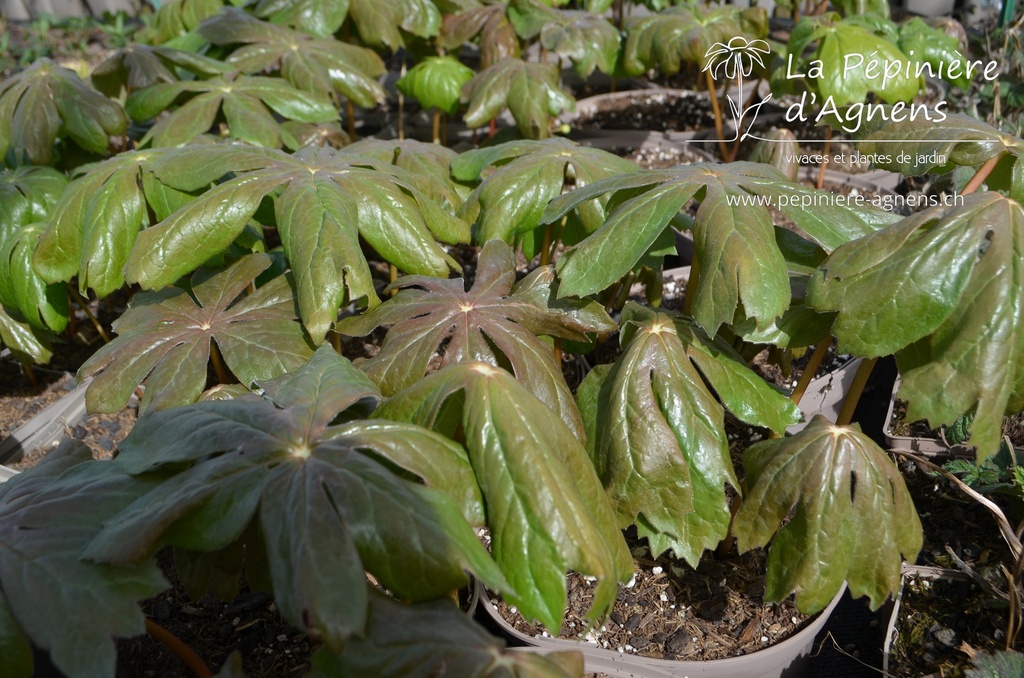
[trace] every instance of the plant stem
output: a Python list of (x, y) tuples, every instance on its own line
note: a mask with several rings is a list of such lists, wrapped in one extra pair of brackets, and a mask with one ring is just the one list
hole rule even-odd
[(551, 254), (552, 234), (554, 226), (553, 224), (548, 224), (545, 229), (540, 255), (539, 266), (544, 266), (550, 263), (551, 259)]
[(791, 395), (791, 399), (795, 404), (799, 403), (815, 373), (823, 360), (833, 342), (833, 337), (830, 336), (818, 344), (809, 359), (800, 378)]
[(823, 188), (827, 163), (824, 160), (829, 157), (832, 137), (832, 128), (827, 126), (825, 131), (826, 137), (823, 152), (822, 162), (820, 166), (816, 184), (816, 188), (820, 190)]
[[(400, 141), (404, 140), (404, 96), (400, 89), (398, 92), (398, 138)], [(403, 56), (400, 74), (400, 78), (406, 76), (406, 58)]]
[(841, 411), (837, 417), (836, 424), (841, 426), (848, 425), (852, 420), (857, 405), (878, 358), (870, 358), (863, 361), (859, 367), (852, 383), (849, 391), (844, 399)]
[(219, 383), (223, 384), (227, 384), (231, 382), (229, 374), (226, 368), (217, 345), (215, 341), (211, 339), (210, 352), (210, 356), (215, 375)]
[(440, 118), (441, 114), (440, 110), (435, 108), (433, 112), (432, 121), (432, 139), (434, 144), (441, 144), (440, 133)]
[(146, 631), (149, 635), (166, 646), (175, 655), (199, 678), (212, 678), (212, 672), (201, 657), (168, 630), (146, 617), (145, 624)]
[(716, 133), (718, 138), (720, 151), (724, 161), (728, 162), (730, 160), (727, 146), (723, 138), (724, 134), (721, 110), (718, 101), (714, 81), (710, 70), (704, 71), (706, 84), (713, 111)]
[(554, 356), (557, 364), (561, 369), (563, 355), (561, 345), (561, 339), (558, 337), (554, 337)]
[(104, 343), (109, 343), (111, 340), (97, 319), (90, 310), (87, 303), (78, 292), (73, 285), (68, 285), (67, 288), (69, 292), (74, 298), (77, 303), (87, 316), (98, 332)]
[(346, 102), (346, 106), (348, 130), (349, 137), (352, 142), (356, 141), (355, 120), (355, 108), (353, 103), (349, 98)]
[(696, 294), (696, 290), (699, 279), (699, 266), (698, 259), (695, 257), (691, 263), (690, 275), (685, 286), (685, 292), (683, 304), (683, 313), (688, 316), (692, 317), (692, 310)]
[(969, 194), (978, 190), (994, 169), (1001, 158), (1001, 154), (998, 154), (991, 158), (982, 165), (972, 177), (968, 183), (961, 192), (961, 195)]

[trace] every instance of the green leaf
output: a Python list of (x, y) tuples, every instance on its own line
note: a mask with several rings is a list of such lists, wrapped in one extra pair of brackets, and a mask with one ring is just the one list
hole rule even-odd
[[(434, 486), (453, 487), (455, 477), (472, 484), (453, 492), (460, 502), (476, 487), (462, 448), (445, 438), (407, 423), (383, 428), (361, 419), (333, 425), (376, 401), (379, 393), (356, 368), (325, 346), (294, 374), (267, 384), (265, 397), (199, 403), (142, 417), (121, 447), (117, 465), (131, 473), (181, 469), (112, 519), (89, 546), (88, 557), (105, 562), (136, 562), (147, 558), (164, 543), (216, 551), (236, 541), (258, 513), (277, 605), (289, 623), (317, 634), (330, 650), (338, 652), (350, 636), (363, 634), (366, 621), (365, 571), (400, 597), (419, 601), (438, 597), (466, 583), (465, 569), (497, 589), (509, 587), (452, 500)], [(392, 464), (419, 477), (427, 486), (402, 478), (391, 470)]]
[(444, 416), (446, 403), (461, 405), (461, 421), (471, 462), (484, 498), (493, 555), (515, 591), (503, 591), (505, 599), (518, 606), (526, 617), (539, 619), (550, 631), (561, 627), (566, 601), (565, 571), (571, 569), (598, 579), (588, 617), (596, 619), (609, 611), (616, 594), (615, 581), (626, 581), (632, 573), (632, 559), (615, 524), (614, 515), (578, 436), (565, 426), (556, 413), (526, 390), (512, 375), (484, 363), (464, 363), (440, 369), (394, 396), (374, 414), (384, 418), (409, 421), (428, 427), (447, 423)]
[(178, 42), (188, 38), (204, 19), (214, 15), (224, 6), (223, 0), (170, 0), (161, 3), (148, 25), (143, 27), (137, 35), (137, 41), (146, 43), (160, 45), (171, 42)]
[(158, 179), (179, 190), (192, 190), (233, 170), (234, 176), (139, 235), (127, 265), (127, 278), (149, 289), (167, 286), (223, 250), (237, 237), (267, 195), (281, 187), (281, 198), (275, 204), (276, 225), (295, 277), (301, 317), (314, 341), (320, 342), (338, 315), (340, 284), (344, 282), (348, 302), (365, 297), (371, 307), (378, 302), (356, 232), (386, 260), (406, 272), (443, 277), (458, 266), (434, 238), (452, 242), (468, 240), (468, 227), (415, 187), (422, 182), (398, 166), (328, 148), (307, 148), (292, 156), (267, 149), (196, 147), (169, 154), (153, 169)]
[(480, 72), (464, 85), (461, 100), (469, 105), (464, 117), (464, 123), (471, 128), (479, 127), (488, 123), (508, 107), (521, 134), (526, 138), (537, 139), (549, 137), (552, 119), (560, 113), (574, 108), (574, 100), (571, 95), (561, 89), (558, 83), (559, 75), (554, 64), (526, 62), (516, 58), (507, 57)]
[(71, 70), (58, 66), (44, 57), (28, 68), (12, 76), (0, 85), (0, 156), (12, 150), (17, 158), (26, 155), (32, 164), (52, 164), (56, 139), (64, 133), (84, 149), (100, 155), (108, 152), (108, 136), (125, 134), (128, 120), (121, 106), (88, 86)]
[(914, 17), (899, 26), (899, 48), (904, 54), (912, 55), (915, 61), (927, 63), (944, 74), (948, 74), (953, 66), (961, 73), (960, 77), (950, 80), (947, 75), (946, 80), (966, 91), (970, 85), (970, 79), (967, 75), (968, 61), (958, 50), (958, 39), (940, 29), (928, 25), (919, 17)]
[[(881, 125), (875, 129), (865, 128), (869, 132), (860, 143), (861, 153), (882, 157), (874, 164), (881, 168), (902, 173), (907, 176), (918, 176), (928, 172), (953, 166), (977, 166), (1004, 151), (1010, 151), (1019, 156), (1024, 152), (1024, 142), (972, 117), (951, 112), (940, 125), (922, 118)], [(901, 153), (909, 147), (911, 152)]]
[(38, 647), (46, 651), (57, 668), (71, 678), (89, 678), (114, 675), (116, 655), (114, 637), (127, 637), (144, 633), (144, 619), (137, 602), (168, 588), (153, 561), (132, 567), (85, 562), (80, 555), (105, 521), (153, 486), (151, 481), (134, 479), (119, 472), (111, 462), (93, 462), (90, 450), (79, 441), (67, 441), (57, 450), (47, 455), (40, 465), (4, 483), (0, 491), (0, 580), (5, 600), (1, 626), (5, 643), (4, 667), (12, 676), (19, 667), (31, 666), (31, 654), (18, 627)]
[(140, 407), (141, 412), (195, 402), (205, 388), (212, 341), (216, 343), (228, 368), (244, 384), (274, 377), (300, 365), (312, 352), (296, 316), (290, 276), (280, 276), (248, 296), (237, 298), (272, 261), (267, 254), (255, 254), (243, 258), (226, 270), (211, 276), (200, 272), (193, 277), (191, 293), (172, 287), (159, 292), (136, 294), (128, 310), (112, 326), (119, 336), (94, 354), (80, 369), (80, 378), (93, 377), (85, 398), (90, 412), (112, 412), (122, 408), (140, 383), (148, 385)]
[(148, 222), (145, 196), (141, 186), (150, 185), (149, 192), (154, 192), (160, 184), (151, 177), (149, 166), (163, 153), (151, 150), (126, 152), (89, 168), (86, 173), (68, 186), (54, 210), (52, 220), (40, 240), (34, 258), (34, 265), (40, 276), (47, 282), (69, 281), (78, 274), (80, 291), (93, 289), (100, 298), (106, 296), (124, 284), (123, 270), (137, 234)]
[(446, 50), (456, 52), (466, 43), (476, 38), (479, 44), (481, 68), (486, 69), (507, 58), (519, 58), (521, 51), (520, 43), (515, 30), (506, 15), (506, 5), (499, 3), (487, 5), (479, 5), (457, 12), (448, 13), (444, 16), (438, 37), (438, 45)]
[(67, 179), (64, 174), (48, 167), (26, 166), (0, 170), (0, 239), (19, 228), (35, 222), (47, 221), (67, 184)]
[[(790, 289), (787, 266), (775, 238), (773, 222), (766, 203), (774, 204), (806, 234), (827, 251), (849, 240), (870, 233), (898, 218), (870, 208), (852, 209), (827, 203), (826, 194), (788, 182), (771, 166), (736, 161), (727, 165), (691, 165), (662, 170), (643, 170), (598, 181), (552, 200), (541, 221), (550, 224), (581, 204), (609, 192), (622, 192), (611, 204), (615, 205), (603, 226), (559, 258), (560, 294), (582, 296), (604, 290), (632, 270), (694, 196), (701, 202), (694, 221), (695, 259), (701, 272), (694, 291), (695, 320), (712, 335), (720, 325), (752, 317), (760, 330), (768, 327), (789, 307)], [(772, 197), (771, 201), (754, 199), (750, 196)]]
[(199, 81), (158, 84), (129, 96), (125, 107), (136, 121), (145, 121), (162, 112), (183, 94), (190, 97), (186, 103), (158, 121), (139, 144), (151, 143), (155, 147), (182, 146), (208, 130), (213, 124), (218, 111), (222, 108), (228, 127), (228, 136), (258, 145), (279, 148), (283, 145), (280, 124), (272, 115), (271, 111), (287, 119), (313, 123), (328, 122), (338, 120), (338, 110), (326, 95), (299, 90), (281, 79), (258, 76), (226, 74)]
[(823, 610), (847, 580), (853, 596), (868, 595), (873, 610), (899, 589), (902, 558), (913, 561), (922, 545), (921, 524), (901, 474), (884, 452), (856, 426), (839, 428), (818, 415), (797, 435), (757, 443), (744, 452), (744, 465), (750, 490), (732, 525), (741, 553), (770, 543), (765, 599), (779, 602), (795, 590), (797, 608), (807, 614)]
[(678, 73), (683, 63), (705, 67), (709, 50), (717, 43), (728, 44), (733, 37), (742, 37), (749, 40), (766, 38), (768, 29), (767, 14), (763, 8), (742, 9), (735, 7), (702, 6), (696, 3), (687, 3), (665, 9), (655, 14), (633, 20), (628, 25), (623, 59), (626, 71), (631, 75), (639, 75), (657, 67), (666, 75)]
[(416, 99), (424, 109), (436, 108), (450, 115), (454, 114), (460, 105), (460, 94), (462, 86), (472, 78), (474, 74), (472, 70), (461, 63), (458, 59), (449, 56), (425, 57), (397, 81), (396, 85), (401, 92)]
[(323, 648), (314, 655), (311, 676), (315, 678), (337, 678), (360, 675), (367, 676), (415, 678), (487, 678), (510, 675), (542, 678), (569, 678), (583, 676), (583, 656), (575, 652), (559, 652), (543, 655), (526, 652), (505, 652), (503, 641), (489, 634), (448, 601), (438, 601), (413, 605), (404, 605), (370, 588), (367, 636), (349, 642), (341, 654), (335, 656)]
[(586, 79), (597, 68), (609, 75), (614, 75), (618, 60), (621, 38), (619, 30), (609, 19), (591, 11), (558, 10), (534, 0), (514, 0), (509, 5), (508, 15), (520, 37), (527, 39), (539, 38), (540, 45), (558, 56), (571, 60), (579, 76)]
[[(978, 447), (979, 462), (999, 449), (1001, 422), (1011, 400), (1016, 402), (1021, 391), (1021, 357), (1024, 352), (1024, 333), (1016, 320), (1024, 313), (1024, 271), (1017, 261), (1024, 251), (1024, 211), (1018, 203), (991, 192), (962, 197), (963, 205), (953, 208), (935, 207), (910, 217), (889, 228), (839, 248), (811, 278), (807, 302), (819, 311), (840, 311), (833, 330), (841, 351), (872, 357), (896, 353), (903, 377), (900, 397), (909, 400), (908, 417), (928, 420), (934, 426), (952, 423), (958, 416), (977, 408), (971, 442)], [(900, 293), (880, 295), (879, 290), (895, 290)]]
[[(367, 138), (345, 146), (342, 152), (348, 157), (368, 159), (395, 165), (408, 174), (407, 178), (432, 202), (439, 204), (447, 211), (454, 214), (462, 204), (464, 195), (468, 190), (452, 178), (452, 165), (460, 156), (452, 150), (438, 144), (423, 142), (414, 139), (394, 140), (383, 140)], [(451, 233), (451, 242), (463, 242), (469, 239), (468, 226), (464, 230)]]
[(11, 678), (31, 678), (34, 674), (34, 663), (32, 647), (29, 640), (17, 622), (5, 596), (0, 592), (0, 652), (4, 658), (5, 670)]
[(53, 354), (50, 346), (50, 337), (24, 322), (20, 322), (12, 318), (0, 304), (0, 343), (10, 349), (13, 355), (23, 363), (30, 363), (43, 364), (48, 363)]
[(552, 336), (586, 342), (588, 333), (613, 331), (616, 325), (596, 302), (554, 301), (556, 286), (550, 266), (538, 268), (516, 285), (515, 257), (510, 247), (496, 239), (485, 244), (479, 258), (474, 285), (467, 292), (463, 278), (445, 280), (418, 276), (401, 277), (392, 287), (399, 292), (379, 306), (359, 316), (350, 316), (338, 323), (337, 331), (350, 336), (364, 336), (380, 326), (390, 326), (379, 353), (359, 365), (388, 396), (416, 383), (426, 373), (438, 348), (445, 343), (441, 366), (468, 361), (480, 361), (508, 368), (532, 394), (546, 404), (578, 435), (583, 436), (583, 426), (551, 346), (536, 335)]
[[(476, 241), (482, 243), (495, 238), (511, 243), (515, 237), (537, 229), (549, 202), (563, 192), (568, 185), (585, 186), (599, 180), (635, 170), (636, 166), (629, 161), (602, 150), (580, 146), (564, 138), (556, 137), (541, 141), (521, 140), (463, 152), (452, 163), (451, 169), (455, 177), (463, 181), (481, 181), (467, 199), (461, 213), (465, 219), (476, 223)], [(580, 219), (586, 232), (593, 232), (605, 221), (607, 197), (601, 197), (580, 205)]]
[(187, 51), (154, 45), (130, 44), (113, 53), (93, 69), (89, 79), (96, 89), (109, 97), (118, 97), (122, 91), (131, 92), (141, 90), (159, 83), (171, 83), (180, 79), (177, 74), (177, 70), (197, 76), (213, 76), (224, 72), (227, 67), (220, 61)]
[(14, 311), (31, 326), (41, 330), (50, 330), (59, 334), (66, 328), (69, 317), (67, 290), (63, 284), (49, 285), (39, 277), (32, 266), (33, 252), (43, 232), (43, 224), (31, 224), (12, 232), (5, 237), (0, 237), (0, 302), (10, 311)]

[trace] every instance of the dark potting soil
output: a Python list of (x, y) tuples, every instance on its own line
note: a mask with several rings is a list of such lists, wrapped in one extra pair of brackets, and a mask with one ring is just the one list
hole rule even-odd
[[(959, 678), (971, 667), (970, 658), (978, 651), (991, 652), (1006, 648), (1008, 609), (1005, 599), (988, 589), (1005, 592), (1008, 584), (1001, 568), (1012, 568), (1009, 548), (1000, 536), (996, 521), (988, 510), (941, 477), (932, 474), (910, 461), (901, 461), (900, 466), (922, 522), (925, 542), (916, 564), (952, 571), (952, 575), (941, 578), (906, 577), (897, 626), (898, 633), (890, 661), (890, 672), (895, 676), (941, 675)], [(1015, 521), (1021, 519), (1005, 496), (987, 495)], [(1018, 636), (1011, 648), (1024, 651), (1024, 638)]]
[[(800, 629), (810, 618), (797, 612), (790, 599), (779, 604), (763, 604), (765, 553), (759, 550), (721, 560), (705, 556), (696, 570), (667, 556), (653, 560), (645, 542), (633, 539), (631, 545), (636, 564), (635, 578), (627, 585), (620, 585), (618, 597), (610, 617), (598, 626), (591, 626), (585, 617), (593, 598), (594, 582), (575, 573), (569, 574), (566, 618), (558, 637), (582, 641), (598, 647), (622, 653), (673, 660), (706, 660), (749, 654), (788, 637)], [(533, 636), (549, 636), (539, 624), (528, 623), (516, 609), (495, 598), (489, 603), (520, 632)]]
[(573, 126), (580, 129), (597, 130), (627, 130), (670, 131), (678, 132), (714, 128), (714, 120), (707, 94), (703, 92), (689, 92), (682, 94), (657, 89), (641, 91), (629, 96), (618, 96), (601, 102), (600, 107), (586, 115), (582, 114), (574, 120)]

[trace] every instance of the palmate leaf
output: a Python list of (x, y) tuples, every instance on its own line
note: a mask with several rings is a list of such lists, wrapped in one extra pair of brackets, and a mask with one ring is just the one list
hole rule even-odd
[(508, 107), (522, 136), (533, 139), (550, 137), (550, 125), (555, 115), (574, 108), (575, 102), (571, 95), (559, 87), (559, 74), (554, 64), (526, 62), (516, 58), (506, 57), (479, 73), (462, 87), (462, 101), (469, 105), (463, 120), (469, 128), (483, 127)]
[(605, 224), (558, 260), (559, 294), (583, 296), (605, 289), (632, 269), (692, 198), (701, 201), (694, 222), (695, 259), (701, 271), (695, 287), (694, 319), (713, 336), (721, 324), (753, 318), (758, 329), (765, 329), (788, 308), (791, 295), (786, 263), (777, 243), (768, 206), (752, 196), (765, 196), (826, 252), (847, 241), (872, 232), (899, 217), (870, 207), (848, 208), (829, 199), (830, 195), (787, 181), (773, 166), (735, 161), (727, 165), (691, 165), (662, 170), (642, 170), (596, 182), (551, 200), (541, 222), (552, 223), (579, 205), (607, 193), (622, 191), (625, 199), (616, 199)]
[(97, 90), (110, 97), (118, 97), (123, 90), (129, 93), (160, 83), (172, 83), (179, 80), (176, 69), (198, 76), (211, 76), (223, 73), (229, 68), (221, 61), (190, 52), (173, 48), (140, 44), (131, 44), (116, 51), (93, 69), (90, 78), (92, 84)]
[(151, 145), (155, 147), (182, 146), (209, 130), (215, 122), (221, 112), (227, 124), (229, 136), (258, 146), (280, 148), (286, 141), (282, 127), (270, 110), (287, 119), (313, 123), (328, 122), (339, 119), (337, 110), (326, 95), (301, 91), (282, 79), (257, 76), (236, 75), (232, 73), (207, 79), (160, 83), (129, 95), (125, 108), (135, 121), (151, 120), (175, 104), (179, 97), (186, 97), (187, 101), (158, 121), (140, 142), (140, 146)]
[(745, 452), (743, 461), (750, 490), (732, 525), (740, 552), (772, 543), (768, 559), (765, 600), (779, 601), (795, 591), (797, 609), (809, 614), (825, 608), (846, 580), (853, 596), (868, 595), (873, 609), (898, 590), (903, 557), (913, 562), (922, 545), (921, 524), (900, 472), (886, 454), (857, 427), (837, 427), (818, 414), (798, 435), (756, 443)]
[[(820, 76), (810, 80), (806, 83), (824, 99), (831, 98), (836, 107), (865, 102), (869, 93), (873, 93), (886, 102), (911, 101), (923, 84), (923, 78), (913, 77), (914, 69), (910, 58), (901, 51), (896, 43), (896, 36), (885, 35), (872, 29), (880, 25), (884, 30), (895, 29), (893, 23), (877, 18), (866, 20), (862, 17), (849, 17), (841, 20), (834, 12), (822, 16), (802, 17), (795, 27), (787, 45), (787, 51), (796, 61), (808, 53), (807, 59), (821, 61)], [(900, 72), (893, 77), (885, 77), (875, 68), (868, 67), (872, 60), (900, 65)]]
[(619, 29), (606, 17), (587, 11), (558, 10), (535, 0), (512, 0), (507, 15), (522, 39), (533, 39), (538, 37), (542, 46), (553, 53), (571, 60), (578, 74), (583, 78), (589, 77), (596, 67), (608, 75), (613, 75), (618, 61), (621, 37)]
[(434, 239), (450, 243), (469, 241), (469, 227), (416, 187), (418, 180), (399, 166), (327, 148), (307, 148), (293, 155), (267, 149), (232, 147), (192, 147), (172, 153), (153, 166), (157, 179), (181, 191), (197, 190), (232, 172), (234, 176), (139, 235), (127, 264), (126, 277), (148, 289), (165, 287), (201, 265), (207, 258), (225, 249), (240, 234), (267, 194), (280, 189), (275, 205), (276, 226), (295, 279), (301, 317), (313, 340), (319, 343), (335, 321), (342, 301), (365, 298), (371, 307), (379, 302), (361, 245), (360, 236), (385, 260), (410, 273), (443, 277), (458, 266)]
[(507, 5), (502, 3), (475, 6), (456, 13), (449, 13), (444, 16), (438, 37), (438, 43), (443, 49), (456, 52), (472, 39), (477, 39), (479, 44), (481, 68), (487, 69), (506, 58), (519, 58), (521, 51), (520, 42), (515, 30), (506, 14)]
[[(414, 600), (433, 599), (466, 584), (465, 569), (502, 591), (509, 587), (463, 516), (480, 520), (480, 495), (464, 450), (448, 439), (412, 424), (354, 418), (379, 401), (379, 391), (360, 371), (326, 345), (295, 373), (265, 385), (266, 397), (199, 403), (142, 417), (121, 446), (117, 466), (145, 478), (156, 469), (182, 469), (106, 522), (106, 528), (90, 543), (86, 556), (101, 562), (130, 563), (145, 560), (165, 543), (196, 551), (216, 551), (235, 542), (255, 518), (266, 552), (276, 603), (287, 621), (311, 634), (337, 653), (351, 635), (363, 635), (367, 619), (366, 571), (398, 597)], [(427, 486), (400, 477), (391, 469), (396, 466), (423, 480)]]
[(454, 57), (445, 56), (423, 58), (396, 82), (396, 86), (403, 94), (415, 98), (424, 109), (435, 108), (448, 114), (454, 114), (460, 105), (461, 87), (473, 77), (474, 72)]
[(161, 3), (149, 24), (141, 29), (137, 36), (139, 42), (158, 45), (179, 46), (182, 42), (186, 42), (203, 20), (218, 13), (224, 5), (224, 0), (169, 0)]
[(254, 9), (256, 15), (276, 23), (289, 25), (317, 37), (324, 38), (337, 31), (347, 17), (351, 18), (363, 43), (375, 47), (387, 47), (394, 51), (405, 45), (404, 32), (423, 38), (431, 38), (437, 35), (441, 21), (440, 10), (429, 0), (259, 0)]
[(366, 637), (349, 641), (343, 653), (335, 656), (323, 648), (313, 656), (311, 678), (344, 678), (350, 676), (376, 676), (380, 678), (495, 678), (509, 676), (524, 678), (581, 678), (583, 674), (583, 656), (578, 652), (562, 651), (543, 655), (527, 652), (506, 652), (504, 641), (489, 634), (448, 601), (438, 601), (413, 605), (404, 605), (372, 589), (369, 598), (369, 614)]
[(420, 276), (403, 277), (391, 286), (399, 292), (379, 306), (363, 314), (342, 319), (336, 330), (350, 336), (363, 336), (384, 325), (390, 328), (378, 353), (359, 365), (388, 396), (412, 385), (427, 372), (433, 355), (445, 344), (441, 366), (468, 361), (480, 361), (509, 368), (520, 382), (564, 421), (578, 437), (584, 435), (582, 423), (551, 346), (540, 339), (537, 334), (587, 342), (587, 333), (615, 331), (616, 325), (596, 301), (554, 300), (557, 287), (551, 266), (539, 267), (517, 284), (514, 252), (501, 240), (491, 240), (481, 249), (473, 288), (466, 290), (463, 278), (445, 280)]
[(899, 47), (904, 54), (911, 55), (914, 59), (928, 63), (945, 74), (950, 72), (950, 67), (956, 64), (960, 69), (960, 77), (949, 81), (966, 91), (970, 86), (970, 79), (967, 75), (967, 59), (958, 51), (959, 42), (957, 38), (927, 24), (918, 16), (899, 25)]
[[(480, 181), (465, 203), (460, 216), (476, 225), (475, 240), (481, 243), (497, 238), (510, 243), (540, 226), (542, 216), (549, 202), (563, 193), (570, 184), (580, 188), (601, 179), (637, 170), (635, 164), (606, 151), (582, 146), (563, 138), (557, 137), (540, 141), (528, 140), (514, 141), (464, 152), (452, 163), (452, 174), (461, 181)], [(581, 204), (576, 211), (584, 233), (594, 232), (604, 221), (608, 195)], [(526, 256), (531, 259), (536, 252), (529, 251)]]
[(205, 39), (216, 45), (243, 44), (227, 57), (227, 64), (249, 74), (277, 71), (295, 87), (306, 92), (322, 95), (334, 91), (362, 107), (373, 107), (385, 100), (385, 92), (377, 80), (386, 70), (382, 60), (371, 49), (342, 42), (330, 37), (314, 38), (305, 33), (261, 21), (237, 9), (227, 7), (223, 12), (203, 23), (199, 31)]
[(706, 6), (693, 3), (667, 8), (653, 15), (632, 20), (626, 25), (627, 35), (623, 58), (625, 70), (631, 75), (639, 75), (657, 67), (666, 75), (678, 73), (683, 63), (704, 66), (707, 52), (716, 43), (728, 44), (733, 37), (756, 39), (765, 38), (768, 30), (767, 14), (763, 8), (740, 9), (736, 7), (724, 7)]
[(374, 413), (375, 417), (417, 423), (453, 436), (460, 425), (470, 460), (483, 495), (487, 524), (491, 532), (491, 552), (515, 592), (505, 592), (505, 599), (518, 607), (525, 617), (539, 619), (551, 632), (560, 629), (566, 603), (565, 571), (571, 569), (598, 579), (588, 617), (595, 619), (609, 612), (616, 595), (615, 581), (624, 581), (632, 575), (633, 562), (615, 522), (614, 514), (581, 441), (544, 402), (539, 401), (509, 373), (485, 363), (466, 363), (444, 367), (397, 394)]
[(148, 385), (140, 406), (140, 413), (195, 402), (205, 388), (211, 345), (214, 341), (228, 368), (245, 385), (277, 376), (301, 365), (313, 351), (299, 323), (295, 321), (294, 295), (290, 276), (279, 276), (247, 296), (238, 297), (271, 262), (269, 255), (255, 254), (243, 258), (224, 271), (214, 274), (199, 272), (192, 279), (191, 293), (177, 287), (135, 295), (129, 309), (112, 326), (119, 336), (95, 353), (80, 369), (79, 378), (94, 377), (85, 395), (89, 412), (114, 412), (125, 406), (138, 384)]
[(123, 270), (139, 230), (151, 224), (147, 204), (159, 220), (185, 203), (193, 196), (169, 189), (153, 177), (149, 166), (164, 154), (163, 150), (128, 151), (98, 164), (82, 168), (84, 174), (69, 185), (52, 212), (52, 218), (38, 245), (34, 258), (35, 269), (47, 283), (67, 282), (77, 275), (80, 292), (92, 289), (101, 298), (122, 287), (125, 281)]
[(811, 278), (807, 302), (818, 310), (840, 312), (832, 331), (839, 340), (839, 351), (875, 357), (895, 353), (903, 376), (900, 397), (909, 401), (908, 418), (927, 419), (932, 426), (951, 424), (959, 415), (977, 409), (970, 443), (977, 446), (979, 463), (999, 449), (1003, 415), (1024, 409), (1024, 292), (1024, 209), (1012, 200), (991, 192), (962, 197), (963, 205), (954, 208), (936, 207), (907, 218), (893, 226), (838, 248)]
[[(0, 614), (0, 636), (14, 640), (27, 636), (38, 647), (49, 652), (51, 660), (68, 678), (92, 678), (115, 675), (116, 652), (114, 637), (128, 637), (144, 633), (144, 617), (137, 603), (169, 587), (152, 561), (133, 566), (98, 564), (81, 560), (82, 552), (108, 519), (152, 487), (153, 481), (134, 479), (117, 470), (111, 462), (93, 462), (91, 452), (82, 442), (69, 440), (42, 460), (38, 466), (0, 485), (0, 583), (5, 614)], [(5, 675), (31, 675), (31, 653), (9, 655), (5, 644)], [(20, 673), (27, 665), (29, 673)]]
[(69, 317), (67, 291), (64, 284), (48, 284), (39, 277), (32, 265), (33, 252), (44, 230), (44, 225), (36, 223), (14, 230), (4, 237), (0, 230), (0, 303), (33, 327), (42, 330), (51, 330), (58, 334), (66, 328)]
[(25, 165), (10, 169), (3, 169), (0, 173), (0, 239), (18, 228), (33, 223), (47, 220), (61, 196), (68, 181), (64, 174), (52, 168)]
[(423, 142), (414, 139), (388, 140), (366, 138), (346, 146), (342, 151), (346, 156), (367, 158), (393, 165), (408, 173), (407, 177), (421, 192), (453, 214), (458, 210), (468, 189), (454, 181), (452, 175), (452, 165), (459, 155), (455, 151), (439, 144)]
[(630, 304), (623, 310), (623, 353), (614, 365), (592, 370), (577, 395), (588, 429), (589, 446), (596, 469), (617, 511), (620, 527), (636, 524), (640, 535), (647, 538), (655, 555), (669, 549), (695, 567), (705, 549), (714, 547), (728, 532), (731, 516), (724, 486), (740, 487), (732, 467), (724, 422), (724, 408), (705, 384), (705, 378), (722, 400), (741, 420), (781, 432), (801, 417), (795, 405), (754, 373), (730, 350), (717, 345), (686, 320)]
[(123, 134), (127, 128), (128, 120), (120, 104), (104, 96), (84, 83), (75, 72), (60, 66), (44, 57), (28, 68), (0, 83), (0, 157), (12, 150), (16, 157), (26, 156), (32, 164), (52, 164), (54, 157), (54, 145), (58, 137), (69, 137), (86, 151), (105, 155), (108, 151), (110, 136)]
[[(860, 143), (861, 153), (883, 158), (875, 163), (878, 167), (901, 173), (907, 176), (918, 176), (931, 171), (948, 169), (955, 166), (976, 166), (1005, 151), (1024, 156), (1024, 141), (1003, 132), (984, 122), (963, 114), (949, 113), (941, 125), (922, 118), (902, 122), (865, 126), (864, 131), (869, 132)], [(904, 154), (893, 149), (912, 149)]]

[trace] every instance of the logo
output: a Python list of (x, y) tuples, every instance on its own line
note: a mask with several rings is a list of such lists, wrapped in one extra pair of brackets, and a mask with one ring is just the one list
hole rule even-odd
[[(755, 62), (762, 70), (765, 66), (762, 56), (770, 54), (770, 48), (767, 42), (761, 39), (748, 40), (741, 36), (735, 36), (727, 43), (715, 42), (705, 54), (706, 65), (702, 71), (709, 71), (712, 78), (717, 81), (721, 75), (728, 82), (736, 79), (738, 84), (737, 101), (731, 93), (727, 93), (727, 99), (734, 123), (735, 137), (724, 140), (729, 142), (751, 138), (760, 138), (752, 135), (750, 131), (762, 106), (772, 99), (771, 92), (760, 101), (744, 108), (745, 101), (743, 89), (743, 79), (751, 75)], [(749, 120), (746, 130), (741, 132), (745, 118)], [(710, 96), (716, 96), (711, 91)]]

